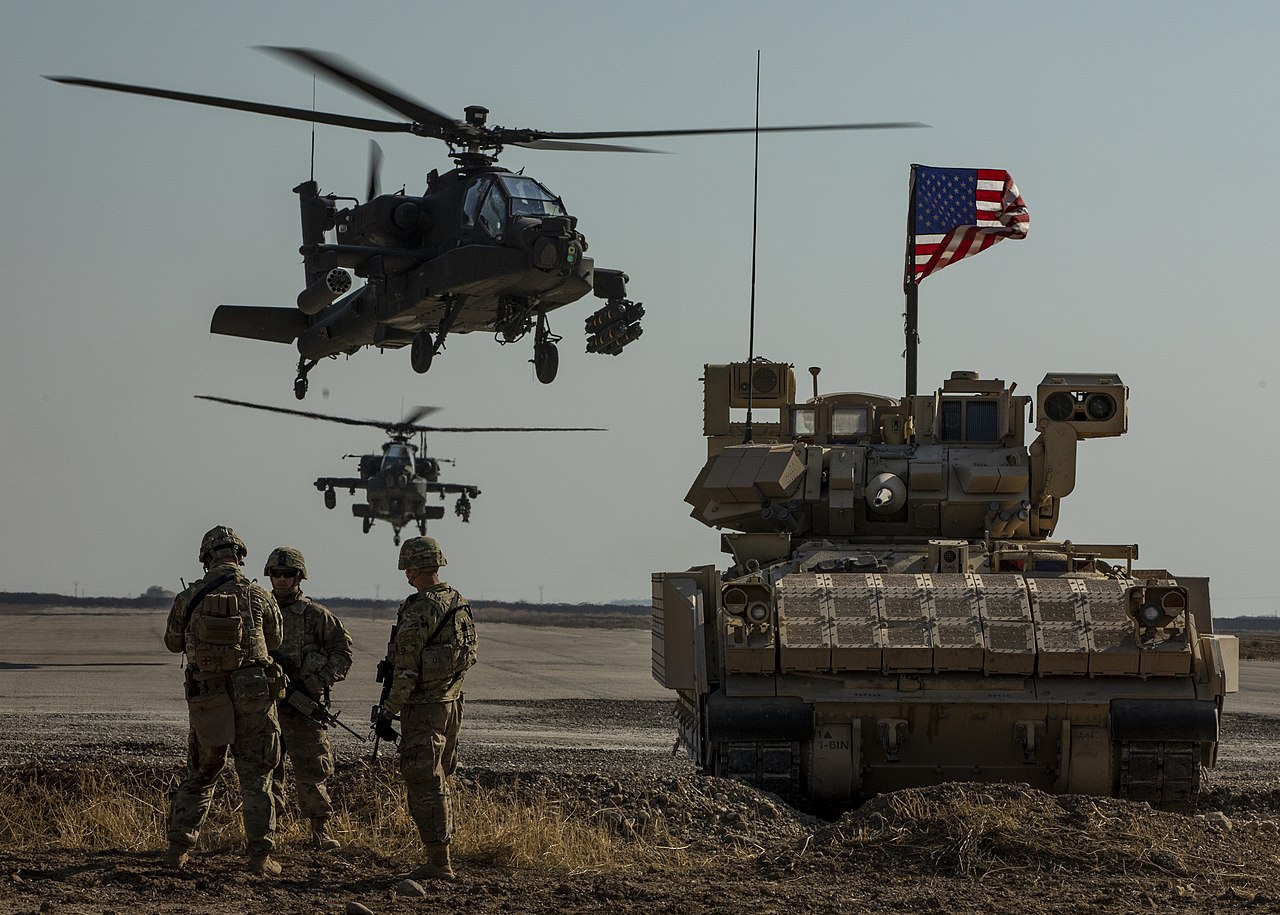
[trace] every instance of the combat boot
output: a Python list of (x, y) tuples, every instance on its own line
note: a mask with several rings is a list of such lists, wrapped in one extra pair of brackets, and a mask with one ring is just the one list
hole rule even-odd
[(250, 857), (247, 866), (247, 870), (254, 874), (265, 877), (275, 877), (280, 875), (282, 871), (281, 865), (272, 859), (269, 854), (263, 853)]
[(311, 820), (312, 828), (312, 844), (318, 851), (330, 851), (340, 849), (342, 844), (328, 833), (328, 821), (324, 818), (315, 818)]
[(171, 842), (163, 857), (163, 864), (167, 867), (181, 870), (185, 865), (188, 857), (189, 851), (187, 847)]
[(455, 880), (456, 874), (451, 865), (450, 847), (448, 843), (434, 842), (426, 843), (427, 855), (427, 861), (409, 874), (411, 879), (426, 879)]

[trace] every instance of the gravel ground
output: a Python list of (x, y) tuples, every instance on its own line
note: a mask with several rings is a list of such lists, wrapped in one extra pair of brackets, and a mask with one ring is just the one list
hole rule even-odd
[[(768, 913), (929, 910), (961, 913), (1042, 911), (1063, 913), (1280, 911), (1280, 782), (1273, 766), (1280, 746), (1280, 719), (1262, 715), (1227, 714), (1219, 766), (1208, 775), (1200, 813), (1195, 818), (1154, 811), (1145, 805), (1099, 798), (1055, 798), (1018, 786), (946, 785), (885, 795), (835, 820), (820, 819), (743, 784), (699, 776), (684, 758), (672, 756), (669, 702), (568, 700), (468, 703), (459, 777), (480, 785), (522, 784), (545, 792), (566, 808), (600, 820), (625, 837), (661, 833), (716, 864), (693, 870), (656, 869), (622, 874), (572, 874), (500, 867), (463, 859), (457, 882), (414, 887), (400, 882), (400, 859), (347, 850), (323, 858), (296, 847), (281, 850), (286, 874), (271, 882), (244, 876), (234, 855), (207, 855), (181, 875), (160, 868), (156, 853), (0, 850), (0, 912), (416, 912), (425, 910), (546, 915), (567, 911)], [(177, 764), (184, 737), (172, 725), (116, 716), (0, 715), (0, 764), (6, 768), (75, 766), (111, 760), (113, 766)], [(362, 768), (368, 747), (342, 735), (336, 738), (341, 778)], [(502, 740), (504, 729), (524, 737)]]

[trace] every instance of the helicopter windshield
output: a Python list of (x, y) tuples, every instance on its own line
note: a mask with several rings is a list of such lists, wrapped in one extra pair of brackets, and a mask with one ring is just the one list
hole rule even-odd
[(500, 175), (499, 180), (511, 199), (510, 212), (512, 216), (562, 216), (567, 215), (559, 199), (553, 195), (542, 185), (534, 179), (519, 175)]
[(508, 203), (503, 189), (497, 182), (484, 178), (471, 184), (464, 196), (462, 215), (462, 222), (465, 227), (478, 227), (495, 239), (501, 240), (504, 231), (507, 215)]
[(385, 451), (381, 465), (382, 471), (406, 469), (413, 469), (412, 455), (407, 445), (400, 443), (389, 443)]

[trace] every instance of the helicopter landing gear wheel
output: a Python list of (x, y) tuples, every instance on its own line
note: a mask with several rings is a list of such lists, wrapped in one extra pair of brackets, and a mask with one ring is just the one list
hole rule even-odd
[(324, 503), (326, 508), (331, 510), (335, 508), (336, 504), (336, 492), (331, 488), (329, 488), (324, 491)]
[(363, 533), (367, 534), (370, 530), (372, 525), (372, 519), (366, 517), (362, 519)]
[(553, 342), (541, 342), (535, 345), (533, 362), (536, 376), (538, 381), (544, 384), (549, 384), (553, 382), (558, 372), (558, 350)]
[(396, 530), (393, 536), (393, 545), (399, 546), (401, 542), (400, 532)]
[(563, 338), (551, 332), (545, 312), (538, 312), (535, 334), (534, 357), (531, 361), (535, 368), (535, 375), (540, 383), (549, 384), (555, 379), (558, 369), (558, 351), (555, 344)]
[(304, 358), (300, 358), (297, 367), (297, 372), (294, 383), (294, 394), (296, 399), (301, 400), (305, 398), (309, 386), (308, 373), (317, 364), (317, 360), (313, 360), (309, 361)]
[(435, 352), (435, 344), (429, 332), (422, 331), (414, 336), (410, 349), (411, 365), (415, 373), (424, 374), (430, 369)]
[(425, 519), (420, 519), (417, 521), (417, 525), (420, 535), (425, 536), (427, 527)]

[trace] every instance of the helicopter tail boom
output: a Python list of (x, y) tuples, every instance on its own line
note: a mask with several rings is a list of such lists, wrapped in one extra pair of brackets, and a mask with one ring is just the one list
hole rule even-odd
[(295, 308), (264, 306), (220, 305), (215, 309), (210, 328), (212, 333), (283, 343), (293, 343), (306, 328), (306, 317)]

